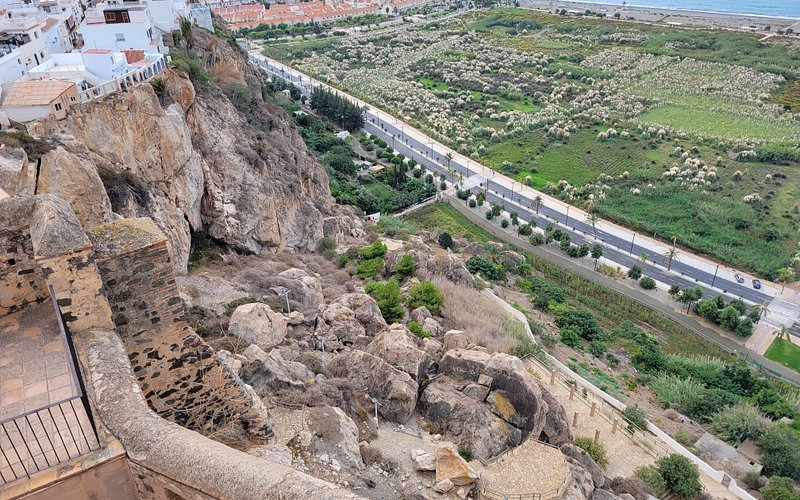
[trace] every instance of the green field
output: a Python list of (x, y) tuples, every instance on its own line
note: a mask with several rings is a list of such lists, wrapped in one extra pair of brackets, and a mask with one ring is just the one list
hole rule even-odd
[(784, 339), (776, 338), (764, 354), (765, 357), (771, 360), (782, 364), (791, 368), (796, 371), (800, 372), (800, 347)]
[(448, 204), (443, 204), (439, 203), (426, 207), (411, 214), (404, 219), (421, 229), (430, 230), (439, 229), (447, 232), (453, 237), (462, 237), (470, 241), (482, 243), (495, 239), (492, 235), (479, 227), (473, 224), (463, 215), (454, 208)]

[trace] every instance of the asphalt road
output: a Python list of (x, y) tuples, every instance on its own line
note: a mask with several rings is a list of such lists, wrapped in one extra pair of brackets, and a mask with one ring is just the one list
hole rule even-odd
[[(365, 112), (364, 130), (381, 138), (396, 151), (416, 161), (429, 170), (444, 174), (450, 182), (458, 182), (460, 173), (466, 185), (482, 183), (489, 186), (473, 185), (470, 190), (476, 193), (487, 188), (487, 201), (502, 204), (507, 212), (517, 211), (523, 221), (536, 221), (538, 228), (550, 224), (570, 231), (572, 242), (577, 244), (586, 243), (592, 245), (597, 242), (604, 246), (604, 257), (622, 266), (630, 267), (636, 264), (642, 265), (643, 274), (668, 285), (676, 283), (682, 287), (701, 286), (706, 299), (722, 293), (730, 298), (739, 297), (757, 305), (769, 301), (774, 297), (753, 288), (749, 280), (741, 284), (733, 280), (680, 261), (680, 256), (672, 262), (669, 271), (667, 259), (661, 255), (650, 255), (646, 265), (639, 262), (640, 255), (652, 252), (637, 243), (635, 233), (630, 241), (598, 228), (596, 234), (591, 224), (582, 218), (569, 217), (569, 210), (564, 214), (542, 203), (537, 212), (533, 208), (531, 194), (516, 191), (482, 176), (477, 176), (470, 166), (470, 161), (457, 156), (449, 162), (449, 169), (443, 154), (435, 150), (432, 139), (426, 143), (405, 132), (410, 126), (398, 121), (389, 115), (369, 107)], [(292, 72), (276, 70), (262, 62), (261, 66), (268, 71), (296, 84), (307, 96), (318, 83)], [(497, 172), (496, 177), (503, 177)]]

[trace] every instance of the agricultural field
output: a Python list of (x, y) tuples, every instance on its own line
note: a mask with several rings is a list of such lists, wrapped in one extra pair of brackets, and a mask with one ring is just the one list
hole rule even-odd
[(762, 44), (754, 35), (715, 30), (689, 30), (591, 18), (560, 17), (519, 9), (495, 9), (364, 36), (267, 45), (265, 53), (408, 120), (452, 148), (525, 183), (606, 217), (665, 239), (675, 234), (679, 245), (771, 278), (777, 269), (791, 265), (798, 252), (800, 212), (800, 48), (780, 43)]

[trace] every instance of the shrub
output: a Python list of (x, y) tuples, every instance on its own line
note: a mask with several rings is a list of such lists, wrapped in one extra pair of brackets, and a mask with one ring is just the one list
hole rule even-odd
[(317, 250), (326, 258), (331, 261), (336, 255), (336, 247), (337, 245), (335, 240), (329, 237), (324, 237), (319, 241)]
[(654, 279), (649, 277), (645, 277), (641, 279), (639, 283), (642, 289), (651, 290), (656, 288), (656, 283)]
[(717, 435), (721, 439), (735, 446), (737, 446), (744, 441), (749, 438), (756, 440), (771, 428), (772, 424), (770, 420), (758, 411), (752, 404), (746, 403), (741, 403), (728, 408), (722, 409), (710, 419), (711, 423), (711, 428)]
[(560, 339), (564, 344), (568, 346), (576, 349), (580, 347), (580, 337), (577, 332), (569, 328), (561, 328), (560, 333)]
[(634, 280), (638, 280), (642, 275), (642, 270), (640, 266), (636, 265), (634, 265), (634, 266), (630, 268), (627, 274), (629, 278), (633, 279)]
[(633, 496), (637, 500), (645, 500), (649, 496), (655, 496), (655, 492), (647, 483), (636, 477), (618, 477), (613, 478), (609, 485), (609, 486), (616, 495), (628, 494)]
[(440, 234), (438, 239), (438, 243), (442, 248), (447, 249), (452, 249), (454, 243), (452, 238), (450, 234), (446, 232)]
[(657, 462), (658, 471), (671, 491), (680, 497), (687, 499), (694, 498), (702, 492), (702, 485), (699, 480), (699, 468), (687, 458), (678, 454), (672, 454), (659, 459)]
[(322, 362), (321, 358), (315, 354), (306, 352), (307, 353), (302, 353), (297, 356), (296, 361), (304, 365), (314, 373), (315, 375), (320, 374), (325, 374), (326, 372)]
[(667, 486), (665, 481), (658, 469), (654, 466), (642, 466), (634, 469), (634, 476), (647, 484), (649, 488), (655, 492), (656, 497), (663, 498), (667, 490)]
[(608, 464), (608, 458), (606, 448), (602, 443), (596, 442), (591, 437), (586, 437), (576, 436), (574, 439), (574, 444), (588, 453), (589, 455), (600, 467), (605, 468)]
[(691, 378), (682, 378), (672, 375), (662, 375), (651, 382), (650, 387), (656, 395), (658, 399), (665, 408), (674, 404), (684, 408), (692, 399), (699, 397), (704, 389), (703, 384)]
[(458, 447), (458, 452), (461, 457), (468, 462), (472, 460), (473, 458), (473, 451), (471, 447), (467, 445), (466, 445)]
[(703, 423), (710, 422), (715, 413), (719, 411), (723, 411), (730, 406), (738, 402), (739, 398), (738, 396), (726, 390), (713, 388), (706, 388), (699, 393), (696, 397), (690, 399), (684, 403), (683, 409), (687, 415), (696, 420)]
[(162, 95), (166, 89), (166, 85), (165, 81), (161, 78), (155, 78), (150, 81), (150, 83), (154, 90), (156, 94)]
[(411, 234), (418, 230), (415, 226), (400, 218), (389, 215), (381, 215), (377, 225), (381, 233), (389, 237), (394, 238), (406, 239)]
[(409, 307), (413, 310), (423, 305), (432, 314), (437, 314), (445, 299), (444, 295), (434, 284), (429, 281), (423, 281), (411, 287), (408, 291), (408, 299)]
[(474, 256), (466, 261), (465, 265), (469, 272), (473, 274), (480, 274), (487, 279), (495, 281), (505, 279), (505, 271), (502, 266), (498, 265), (479, 256)]
[(689, 432), (682, 428), (679, 429), (674, 438), (677, 442), (685, 447), (689, 447), (695, 444), (695, 440)]
[(416, 265), (413, 258), (409, 253), (404, 253), (394, 266), (393, 270), (395, 274), (402, 280), (414, 275), (416, 271)]
[(623, 412), (623, 416), (630, 424), (636, 427), (641, 429), (645, 429), (647, 424), (647, 415), (636, 404), (631, 406), (627, 406)]
[(764, 500), (796, 500), (800, 499), (800, 493), (798, 493), (795, 487), (795, 482), (792, 478), (780, 476), (772, 476), (769, 480), (766, 486), (761, 489), (761, 492)]
[(607, 353), (606, 355), (606, 359), (608, 363), (611, 367), (615, 367), (620, 364), (620, 359), (615, 355), (612, 353)]
[(374, 464), (382, 464), (386, 461), (380, 449), (374, 446), (369, 445), (365, 444), (361, 444), (360, 449), (362, 459), (365, 465), (370, 466)]
[(368, 246), (361, 249), (361, 257), (366, 260), (375, 258), (382, 257), (386, 254), (388, 248), (384, 244), (379, 241), (375, 241), (374, 243)]
[(744, 484), (750, 489), (754, 490), (758, 490), (764, 487), (767, 483), (766, 479), (761, 476), (759, 472), (752, 470), (745, 473), (743, 480)]
[(534, 232), (529, 238), (529, 243), (534, 246), (539, 246), (543, 244), (544, 242), (544, 238), (542, 234), (537, 232)]
[(762, 455), (762, 463), (766, 472), (771, 475), (776, 475), (789, 477), (796, 481), (800, 479), (800, 461), (796, 458), (800, 456), (800, 432), (785, 426), (777, 426), (767, 431), (758, 439), (757, 443)]
[(753, 322), (751, 318), (747, 317), (739, 321), (739, 322), (735, 329), (735, 334), (742, 338), (748, 337), (752, 334), (753, 330)]
[(378, 273), (384, 268), (384, 260), (382, 256), (361, 261), (357, 266), (356, 271), (358, 277), (362, 279), (372, 279), (376, 278)]
[(556, 324), (561, 328), (569, 328), (574, 330), (583, 338), (589, 341), (596, 340), (602, 338), (604, 334), (594, 315), (591, 311), (582, 309), (569, 311), (559, 315), (556, 319)]
[(409, 331), (419, 338), (428, 338), (433, 337), (431, 333), (424, 330), (420, 324), (412, 321), (407, 324)]
[(394, 279), (384, 282), (380, 282), (372, 281), (366, 285), (365, 291), (375, 299), (382, 314), (387, 323), (391, 324), (399, 320), (404, 316), (405, 312), (402, 306), (402, 298), (399, 283)]
[(503, 218), (501, 221), (501, 226), (502, 228), (506, 228), (509, 226), (509, 222), (507, 219)]
[(606, 353), (607, 347), (605, 343), (599, 340), (592, 340), (589, 345), (589, 351), (594, 357), (601, 358)]
[(476, 200), (474, 198), (470, 198), (468, 202), (470, 208), (475, 208), (477, 204)]
[(551, 302), (562, 303), (566, 300), (566, 293), (552, 282), (542, 277), (535, 276), (530, 278), (530, 286), (534, 305), (539, 309), (546, 310)]

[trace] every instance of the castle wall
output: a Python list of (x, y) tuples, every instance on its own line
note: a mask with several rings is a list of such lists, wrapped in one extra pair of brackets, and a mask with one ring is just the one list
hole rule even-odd
[(47, 288), (43, 279), (41, 269), (34, 259), (31, 239), (29, 234), (20, 232), (0, 234), (0, 316), (24, 308), (27, 304), (41, 300), (48, 296)]

